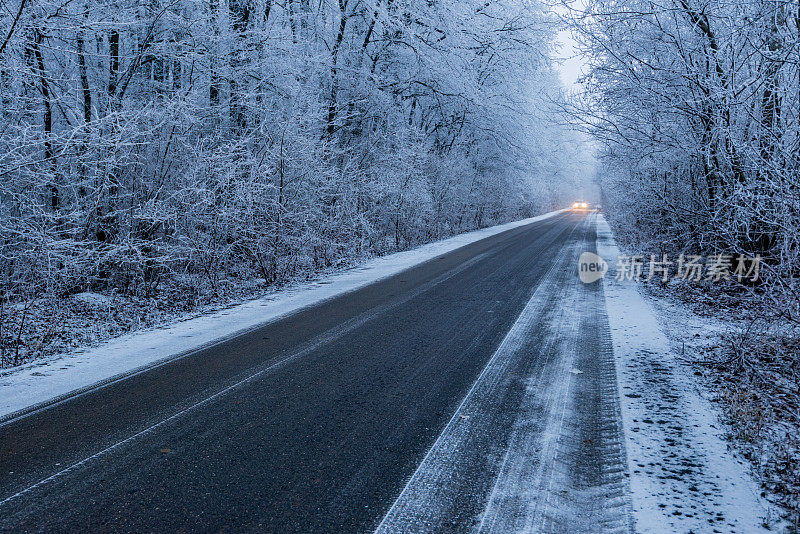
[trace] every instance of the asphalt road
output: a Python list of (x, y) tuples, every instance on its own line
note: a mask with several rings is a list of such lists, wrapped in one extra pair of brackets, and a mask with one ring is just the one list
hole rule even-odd
[(593, 530), (625, 530), (624, 484), (616, 468), (624, 462), (617, 447), (616, 394), (600, 285), (581, 285), (576, 276), (577, 255), (594, 247), (595, 234), (590, 214), (566, 213), (471, 244), (388, 279), (305, 310), (205, 350), (12, 421), (0, 426), (0, 528), (8, 530), (351, 532), (404, 530), (501, 531), (525, 528), (566, 532), (579, 525)]

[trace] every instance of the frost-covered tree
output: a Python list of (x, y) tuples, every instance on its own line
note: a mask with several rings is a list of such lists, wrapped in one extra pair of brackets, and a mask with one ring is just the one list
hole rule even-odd
[(547, 120), (558, 86), (548, 57), (553, 35), (546, 10), (535, 0), (510, 0), (449, 2), (425, 0), (202, 0), (19, 0), (0, 14), (0, 99), (4, 103), (0, 132), (0, 238), (2, 303), (15, 303), (46, 295), (55, 298), (86, 289), (150, 296), (169, 286), (219, 294), (236, 281), (258, 278), (269, 284), (369, 255), (395, 250), (473, 228), (520, 217), (563, 203), (574, 173), (562, 165), (570, 134)]
[(797, 276), (800, 269), (799, 217), (800, 160), (799, 81), (800, 12), (797, 2), (733, 0), (590, 1), (569, 16), (591, 63), (585, 85), (590, 93), (579, 112), (604, 146), (606, 192), (619, 217), (644, 240), (675, 251), (759, 255), (766, 259), (766, 276), (777, 292), (770, 292), (779, 308), (797, 317)]

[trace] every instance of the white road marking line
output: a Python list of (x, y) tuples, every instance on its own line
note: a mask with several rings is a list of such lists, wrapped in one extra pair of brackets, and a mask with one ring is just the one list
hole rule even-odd
[(349, 321), (345, 325), (322, 334), (317, 341), (294, 353), (266, 367), (172, 415), (128, 437), (45, 478), (5, 498), (0, 501), (0, 507), (17, 499), (22, 496), (55, 480), (87, 464), (93, 460), (105, 455), (140, 437), (144, 436), (190, 412), (219, 398), (232, 391), (281, 366), (301, 357), (326, 344), (336, 340), (389, 310), (411, 300), (422, 293), (462, 272), (488, 255), (488, 251), (478, 255), (415, 289), (406, 296), (387, 304), (376, 307)]

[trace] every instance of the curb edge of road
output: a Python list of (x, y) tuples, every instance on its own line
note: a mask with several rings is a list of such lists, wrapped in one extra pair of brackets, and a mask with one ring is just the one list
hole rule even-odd
[(50, 407), (80, 396), (91, 391), (98, 390), (115, 383), (165, 365), (210, 348), (268, 325), (272, 323), (292, 316), (309, 308), (348, 293), (349, 291), (298, 308), (281, 316), (277, 316), (261, 323), (231, 333), (183, 351), (165, 357), (146, 364), (56, 396), (49, 399), (9, 413), (0, 417), (0, 428), (18, 420)]
[[(39, 412), (90, 392), (102, 389), (108, 386), (132, 377), (166, 365), (254, 331), (276, 322), (293, 316), (306, 310), (364, 288), (435, 260), (440, 256), (451, 253), (473, 244), (528, 225), (523, 225), (504, 230), (462, 245), (456, 248), (434, 256), (417, 264), (412, 265), (395, 273), (377, 278), (361, 286), (355, 287), (299, 307), (284, 314), (278, 315), (263, 322), (228, 334), (186, 350), (165, 357), (143, 365), (67, 392), (0, 416), (0, 428)], [(531, 225), (569, 210), (564, 209), (549, 212), (542, 215), (540, 219), (530, 222)]]

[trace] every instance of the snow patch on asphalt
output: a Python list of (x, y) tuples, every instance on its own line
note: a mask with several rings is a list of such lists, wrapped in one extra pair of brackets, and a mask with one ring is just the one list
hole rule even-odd
[(758, 485), (749, 474), (746, 462), (731, 451), (725, 442), (716, 410), (701, 394), (689, 370), (670, 349), (670, 342), (661, 330), (652, 308), (639, 292), (635, 282), (615, 280), (615, 267), (619, 253), (607, 221), (599, 217), (597, 241), (598, 252), (611, 266), (604, 280), (604, 291), (616, 362), (630, 478), (631, 499), (636, 531), (644, 532), (767, 532), (766, 522), (770, 515), (768, 503), (760, 497)]
[[(591, 218), (580, 227), (582, 238), (568, 239), (533, 292), (526, 305), (451, 418), (378, 526), (376, 533), (415, 532), (435, 532), (459, 529), (472, 532), (630, 532), (624, 455), (612, 355), (602, 314), (603, 302), (598, 286), (583, 285), (578, 279), (576, 266), (581, 249), (587, 244), (585, 231), (595, 224)], [(465, 483), (464, 469), (473, 454), (496, 458), (496, 470), (483, 471), (491, 483), (484, 485), (474, 477)], [(524, 388), (518, 403), (500, 410), (505, 393), (521, 384)], [(496, 433), (492, 443), (480, 442), (475, 436)], [(478, 501), (480, 507), (471, 518), (470, 500)]]
[[(471, 232), (402, 252), (373, 259), (359, 267), (236, 306), (160, 328), (143, 330), (121, 336), (95, 347), (48, 358), (0, 373), (0, 419), (15, 413), (77, 391), (156, 364), (193, 350), (208, 346), (281, 318), (302, 309), (358, 289), (475, 242), (503, 232), (549, 218), (565, 210), (559, 210), (535, 217)], [(101, 305), (94, 293), (80, 295), (81, 300), (97, 305)]]
[[(485, 414), (484, 406), (497, 396), (497, 391), (508, 386), (509, 375), (508, 371), (514, 359), (520, 357), (533, 329), (551, 301), (551, 294), (559, 289), (559, 277), (563, 272), (568, 247), (564, 246), (533, 292), (529, 300), (500, 344), (489, 360), (436, 440), (424, 457), (376, 529), (374, 534), (386, 534), (398, 532), (436, 532), (441, 526), (451, 502), (450, 485), (453, 470), (461, 453), (468, 445), (469, 436), (480, 426), (479, 421)], [(563, 373), (564, 380), (569, 380), (569, 374)]]
[[(537, 313), (546, 323), (547, 341), (535, 356), (553, 362), (528, 379), (527, 391), (519, 408), (501, 468), (476, 531), (480, 533), (533, 532), (626, 532), (630, 530), (627, 502), (624, 497), (628, 489), (619, 468), (625, 464), (614, 452), (622, 449), (621, 440), (613, 438), (618, 426), (602, 412), (603, 403), (592, 408), (602, 408), (597, 412), (587, 413), (579, 405), (583, 397), (593, 395), (589, 382), (603, 380), (597, 369), (603, 365), (599, 346), (585, 346), (591, 331), (600, 328), (597, 303), (602, 297), (596, 297), (569, 272), (569, 278), (560, 284), (561, 297), (556, 308), (549, 317)], [(603, 468), (596, 471), (589, 455), (580, 449), (596, 437), (584, 424), (587, 417), (602, 421), (601, 425), (608, 428), (608, 444), (595, 443), (603, 449)], [(601, 360), (600, 364), (591, 370), (578, 362), (587, 363), (587, 359)], [(594, 479), (600, 471), (619, 474)], [(610, 383), (616, 384), (612, 369)], [(576, 364), (590, 372), (588, 376), (579, 368)], [(611, 417), (619, 417), (616, 409)], [(577, 258), (577, 251), (569, 255)], [(615, 392), (610, 398), (616, 400)]]

